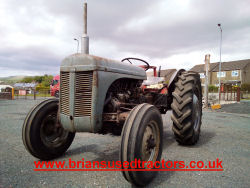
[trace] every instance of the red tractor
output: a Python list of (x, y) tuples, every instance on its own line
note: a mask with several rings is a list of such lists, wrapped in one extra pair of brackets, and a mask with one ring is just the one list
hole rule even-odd
[(54, 75), (52, 82), (51, 80), (50, 91), (51, 96), (56, 96), (54, 97), (59, 98), (60, 88), (60, 75), (56, 75), (55, 77)]

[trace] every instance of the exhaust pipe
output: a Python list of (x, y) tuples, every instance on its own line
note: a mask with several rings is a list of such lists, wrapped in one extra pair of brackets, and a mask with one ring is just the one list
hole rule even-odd
[(161, 77), (161, 66), (159, 66), (158, 77)]
[(81, 40), (81, 53), (85, 54), (89, 54), (89, 37), (87, 35), (87, 3), (84, 3), (83, 21), (83, 34)]

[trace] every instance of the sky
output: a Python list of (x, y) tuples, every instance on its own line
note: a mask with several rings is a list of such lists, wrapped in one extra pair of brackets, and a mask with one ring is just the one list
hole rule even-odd
[[(216, 25), (221, 22), (222, 28), (222, 61), (228, 61), (246, 59), (250, 59), (250, 0), (160, 0), (128, 0), (124, 1), (118, 0), (88, 0), (88, 35), (90, 39), (90, 54), (102, 57), (114, 59), (119, 61), (126, 57), (136, 57), (145, 59), (151, 65), (159, 66), (163, 69), (174, 68), (178, 69), (183, 68), (188, 70), (197, 64), (204, 63), (205, 54), (211, 54), (211, 62), (219, 62), (220, 28)], [(23, 1), (17, 0), (0, 1), (0, 77), (20, 75), (26, 75), (30, 76), (48, 74), (54, 75), (59, 74), (60, 63), (67, 56), (77, 52), (77, 43), (74, 38), (80, 39), (83, 31), (83, 6), (84, 0), (27, 0)]]

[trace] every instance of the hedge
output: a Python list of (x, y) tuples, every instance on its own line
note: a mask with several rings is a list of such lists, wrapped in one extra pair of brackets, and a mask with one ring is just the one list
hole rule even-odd
[(244, 91), (250, 91), (250, 83), (243, 83), (245, 84), (241, 84), (241, 90)]
[(209, 92), (218, 92), (218, 87), (214, 85), (209, 85), (208, 88)]

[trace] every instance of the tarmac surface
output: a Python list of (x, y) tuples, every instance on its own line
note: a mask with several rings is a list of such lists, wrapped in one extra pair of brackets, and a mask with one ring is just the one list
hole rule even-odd
[[(178, 172), (174, 171), (168, 172), (159, 172), (155, 179), (146, 187), (250, 187), (250, 109), (250, 101), (242, 101), (241, 103), (224, 106), (219, 111), (203, 110), (202, 126), (200, 138), (199, 142), (194, 146), (180, 146), (175, 140), (171, 129), (172, 125), (170, 118), (171, 111), (163, 116), (164, 122), (164, 143), (162, 159), (174, 161), (178, 160), (187, 162), (200, 160), (205, 163), (209, 161), (218, 159), (223, 161), (222, 164), (224, 171), (220, 172), (203, 172), (199, 171), (191, 172)], [(39, 161), (29, 154), (26, 150), (22, 142), (22, 125), (26, 115), (31, 108), (41, 100), (20, 100), (0, 100), (0, 187), (131, 187), (120, 172), (34, 172), (34, 161)], [(57, 159), (57, 161), (70, 159), (81, 162), (82, 158), (92, 161), (114, 161), (119, 160), (119, 150), (121, 137), (117, 136), (93, 134), (87, 133), (77, 133), (75, 139), (65, 155)]]

